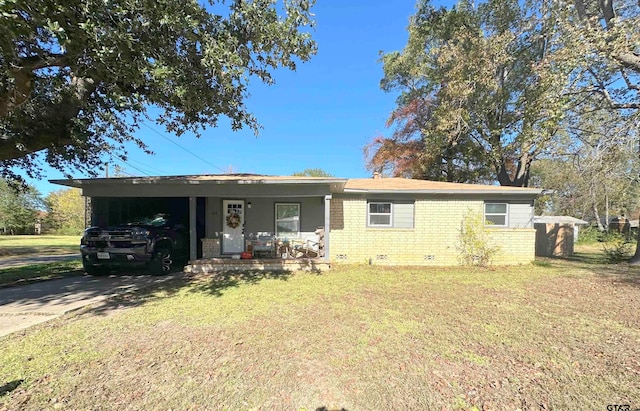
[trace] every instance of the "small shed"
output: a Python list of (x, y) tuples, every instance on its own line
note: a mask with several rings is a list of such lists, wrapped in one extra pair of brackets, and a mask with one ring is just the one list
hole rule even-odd
[(536, 256), (550, 256), (567, 257), (573, 255), (574, 251), (574, 245), (578, 238), (580, 225), (588, 225), (588, 222), (569, 216), (534, 216), (534, 226), (536, 230)]

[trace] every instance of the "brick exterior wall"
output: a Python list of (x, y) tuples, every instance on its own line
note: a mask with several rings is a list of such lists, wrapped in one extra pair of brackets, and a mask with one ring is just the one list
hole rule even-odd
[[(389, 265), (415, 265), (438, 266), (459, 264), (459, 253), (456, 247), (463, 217), (471, 211), (483, 213), (483, 201), (475, 200), (417, 199), (414, 205), (414, 229), (374, 228), (367, 227), (367, 199), (363, 197), (333, 195), (331, 202), (331, 230), (330, 234), (332, 263), (359, 263)], [(495, 265), (507, 265), (528, 263), (534, 260), (535, 248), (535, 229), (525, 229), (491, 228), (491, 241), (500, 248), (492, 262)]]
[(220, 244), (220, 239), (208, 238), (201, 239), (202, 243), (202, 258), (208, 258), (219, 257), (221, 253), (220, 254), (221, 249)]

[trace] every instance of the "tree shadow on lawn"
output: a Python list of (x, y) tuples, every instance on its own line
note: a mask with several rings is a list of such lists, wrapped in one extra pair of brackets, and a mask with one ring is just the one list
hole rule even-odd
[(4, 396), (13, 391), (21, 385), (24, 381), (23, 379), (18, 379), (20, 380), (15, 380), (8, 382), (2, 386), (0, 386), (0, 397)]
[(604, 254), (600, 253), (585, 253), (577, 252), (572, 255), (564, 258), (560, 257), (554, 257), (556, 258), (560, 258), (575, 262), (589, 265), (600, 264), (608, 264), (607, 258)]
[(603, 268), (591, 268), (590, 271), (594, 272), (598, 277), (612, 281), (614, 283), (623, 284), (638, 287), (640, 287), (640, 267), (631, 265), (627, 263), (620, 263), (618, 264), (611, 264), (607, 266), (600, 266)]
[(207, 293), (216, 297), (222, 296), (225, 289), (238, 287), (243, 284), (255, 285), (264, 280), (271, 279), (276, 279), (286, 281), (294, 274), (290, 271), (282, 270), (275, 271), (263, 270), (249, 270), (245, 271), (228, 271), (212, 274), (200, 274), (192, 276), (189, 284), (191, 292), (200, 293)]
[(44, 245), (42, 246), (3, 246), (0, 250), (0, 257), (11, 257), (27, 255), (30, 256), (41, 256), (65, 254), (75, 254), (80, 252), (77, 245), (67, 246), (62, 245), (58, 246), (54, 245)]
[(568, 271), (572, 268), (577, 268), (586, 270), (593, 273), (600, 278), (608, 280), (616, 283), (640, 287), (640, 266), (631, 265), (626, 262), (614, 263), (610, 263), (603, 254), (593, 253), (577, 253), (568, 257), (552, 257), (536, 258), (536, 265), (549, 267), (564, 268)]
[(111, 311), (117, 309), (130, 308), (143, 305), (150, 302), (173, 297), (183, 289), (187, 289), (192, 293), (205, 293), (218, 298), (223, 295), (225, 290), (238, 287), (244, 284), (257, 284), (264, 280), (275, 279), (286, 281), (294, 274), (290, 271), (265, 271), (254, 270), (252, 271), (228, 271), (204, 274), (185, 274), (177, 273), (175, 277), (159, 283), (155, 283), (131, 293), (124, 294), (111, 298), (99, 306), (89, 310), (90, 314), (105, 315)]

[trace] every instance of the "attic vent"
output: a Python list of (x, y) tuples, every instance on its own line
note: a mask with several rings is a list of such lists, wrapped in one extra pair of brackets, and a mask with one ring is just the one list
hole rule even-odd
[(425, 261), (430, 261), (435, 260), (435, 255), (425, 255), (424, 258)]
[(337, 260), (345, 260), (347, 259), (347, 255), (345, 254), (337, 254), (336, 257)]
[(388, 256), (386, 255), (376, 255), (376, 259), (379, 260), (387, 260), (388, 258)]

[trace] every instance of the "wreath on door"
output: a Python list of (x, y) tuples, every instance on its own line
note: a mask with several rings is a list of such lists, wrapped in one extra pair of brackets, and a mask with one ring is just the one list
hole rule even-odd
[(241, 222), (241, 218), (239, 214), (234, 212), (229, 214), (228, 214), (226, 218), (226, 225), (232, 228), (235, 228), (239, 226)]

